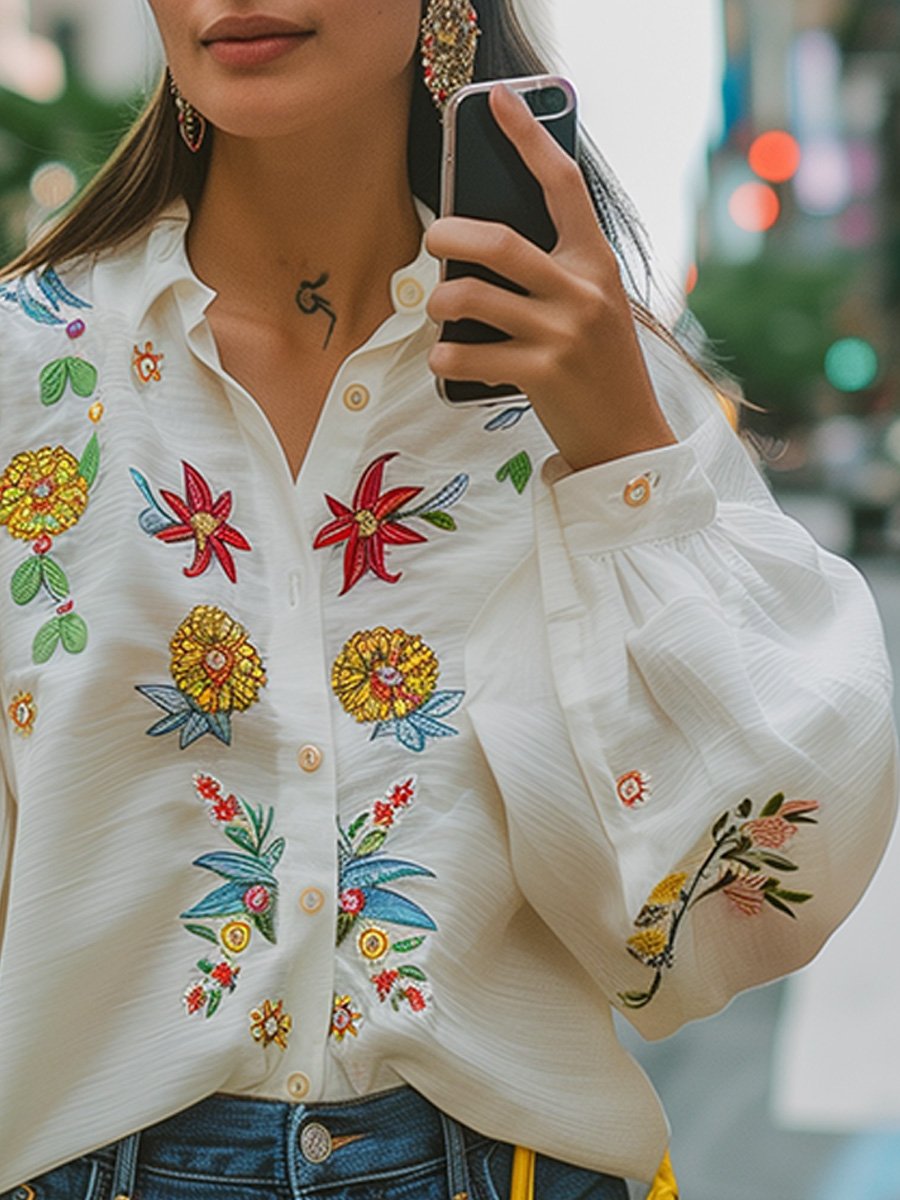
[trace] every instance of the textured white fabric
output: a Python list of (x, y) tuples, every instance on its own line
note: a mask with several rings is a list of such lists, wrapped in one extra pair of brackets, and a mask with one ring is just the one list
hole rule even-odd
[[(297, 483), (261, 408), (222, 368), (204, 311), (215, 293), (194, 277), (183, 246), (188, 210), (178, 203), (149, 232), (93, 266), (60, 271), (66, 288), (93, 306), (78, 310), (50, 279), (3, 289), (0, 305), (0, 676), (9, 894), (0, 965), (0, 1190), (217, 1092), (301, 1099), (342, 1099), (408, 1081), (453, 1115), (487, 1134), (615, 1174), (650, 1180), (666, 1146), (667, 1126), (649, 1082), (616, 1042), (610, 1007), (651, 985), (655, 969), (629, 952), (628, 939), (663, 927), (698, 883), (653, 1000), (626, 1013), (653, 1038), (723, 1006), (734, 993), (804, 964), (859, 898), (889, 835), (896, 793), (889, 671), (873, 604), (860, 577), (780, 513), (705, 386), (666, 346), (642, 334), (655, 384), (681, 444), (571, 475), (534, 416), (442, 406), (426, 364), (435, 329), (423, 309), (438, 268), (426, 251), (390, 281), (395, 312), (338, 370)], [(771, 905), (734, 890), (699, 898), (724, 863), (698, 875), (718, 818), (750, 798), (754, 817), (781, 790), (808, 824), (769, 817), (770, 840), (789, 867), (771, 870), (794, 895), (793, 917)], [(216, 606), (237, 620), (265, 664), (265, 687), (238, 672), (242, 709), (227, 697), (235, 644), (204, 645), (190, 680), (170, 675), (170, 638), (196, 605)], [(342, 694), (361, 721), (332, 688), (332, 668), (356, 633), (382, 628), (421, 637), (412, 655), (367, 661), (359, 692)], [(369, 569), (343, 593), (346, 540), (314, 549), (316, 534), (346, 512), (363, 548), (389, 536), (384, 580)], [(37, 470), (12, 489), (9, 462), (41, 447), (66, 447), (78, 462), (73, 493)], [(266, 871), (246, 872), (251, 818), (228, 808), (232, 792), (273, 818), (254, 853)], [(91, 483), (78, 521), (41, 544), (31, 536), (64, 497), (77, 506)], [(682, 885), (642, 925), (634, 926), (648, 893), (674, 871)], [(196, 535), (217, 541), (208, 566), (189, 578)], [(195, 792), (195, 774), (222, 781), (217, 813)], [(381, 486), (353, 498), (364, 470), (383, 455)], [(175, 542), (178, 497), (202, 515)], [(93, 391), (80, 364), (43, 369), (75, 354), (99, 370)], [(232, 882), (219, 910), (183, 915)], [(297, 765), (303, 745), (322, 753), (318, 770)], [(190, 709), (184, 691), (196, 677), (207, 681)], [(251, 545), (223, 542), (222, 518)], [(336, 815), (345, 833), (338, 882)], [(212, 490), (184, 478), (186, 461)], [(337, 912), (348, 934), (335, 950)], [(185, 994), (207, 1001), (191, 1015)]]

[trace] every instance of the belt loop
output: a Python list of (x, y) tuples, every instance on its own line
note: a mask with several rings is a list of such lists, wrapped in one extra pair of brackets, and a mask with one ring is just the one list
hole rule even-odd
[(116, 1148), (116, 1154), (111, 1191), (112, 1200), (133, 1200), (137, 1172), (140, 1141), (140, 1132), (120, 1140)]
[(445, 1141), (449, 1192), (449, 1200), (470, 1200), (470, 1190), (466, 1150), (465, 1135), (461, 1126), (445, 1113), (440, 1112)]

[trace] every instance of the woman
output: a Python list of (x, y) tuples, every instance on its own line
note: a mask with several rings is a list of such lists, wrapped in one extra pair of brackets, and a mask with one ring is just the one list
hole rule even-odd
[[(578, 171), (513, 96), (495, 88), (492, 111), (542, 182), (561, 240), (549, 256), (502, 228), (435, 217), (441, 110), (452, 88), (477, 77), (527, 75), (542, 67), (506, 0), (372, 0), (282, 0), (268, 9), (222, 0), (152, 0), (171, 72), (114, 161), (59, 227), (8, 268), (2, 294), (0, 570), (11, 582), (0, 627), (7, 888), (0, 990), (0, 1187), (14, 1197), (236, 1198), (291, 1195), (422, 1200), (508, 1196), (514, 1144), (537, 1152), (536, 1195), (609, 1198), (646, 1194), (666, 1149), (667, 1127), (649, 1083), (615, 1041), (613, 1008), (654, 1038), (807, 961), (860, 897), (889, 833), (896, 798), (889, 673), (873, 604), (861, 580), (778, 511), (724, 415), (711, 382), (620, 282), (635, 248), (632, 223), (587, 150)], [(433, 376), (517, 383), (534, 406), (452, 411), (437, 399)], [(437, 345), (437, 322), (465, 314), (508, 332), (503, 345), (463, 349)], [(440, 257), (480, 261), (523, 285), (522, 297), (469, 282), (437, 284)]]

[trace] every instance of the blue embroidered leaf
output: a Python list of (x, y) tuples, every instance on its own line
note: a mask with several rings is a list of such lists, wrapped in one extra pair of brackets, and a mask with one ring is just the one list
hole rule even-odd
[(188, 697), (177, 688), (171, 685), (136, 685), (136, 690), (168, 713), (187, 713), (193, 709)]
[(432, 511), (421, 514), (421, 518), (437, 528), (447, 531), (456, 531), (458, 527), (456, 522), (452, 516), (442, 511)]
[(64, 392), (67, 379), (67, 361), (64, 357), (48, 363), (41, 371), (39, 376), (40, 392), (40, 398), (43, 405), (48, 406), (56, 404), (61, 398)]
[(394, 722), (394, 731), (399, 742), (406, 748), (417, 753), (424, 751), (426, 744), (426, 740), (418, 725), (413, 723), (409, 717)]
[(448, 508), (459, 501), (465, 493), (469, 484), (469, 478), (467, 474), (461, 473), (436, 493), (412, 509), (407, 510), (397, 515), (396, 519), (402, 519), (421, 515)]
[(81, 398), (87, 398), (92, 395), (96, 387), (98, 375), (97, 369), (92, 364), (77, 356), (72, 356), (67, 359), (69, 379), (74, 393)]
[(244, 914), (244, 908), (242, 898), (247, 885), (233, 882), (219, 887), (190, 909), (180, 914), (180, 918), (184, 920), (201, 917), (226, 917)]
[(376, 829), (371, 831), (364, 837), (355, 851), (356, 855), (363, 857), (373, 854), (384, 844), (388, 833), (383, 829)]
[(268, 867), (258, 859), (232, 851), (220, 851), (204, 855), (194, 861), (194, 865), (214, 872), (232, 880), (241, 881), (247, 885), (262, 884), (277, 886), (275, 878)]
[(341, 889), (352, 887), (364, 889), (382, 883), (406, 877), (434, 877), (434, 873), (428, 869), (404, 860), (384, 858), (376, 859), (369, 859), (363, 860), (355, 860), (348, 865), (341, 877)]
[(398, 967), (398, 974), (403, 977), (414, 979), (421, 982), (427, 982), (427, 976), (421, 968), (411, 964), (406, 964)]
[(496, 474), (497, 481), (502, 482), (508, 477), (518, 493), (522, 495), (534, 471), (530, 457), (526, 451), (521, 451), (501, 466)]
[(79, 473), (85, 480), (89, 488), (94, 484), (99, 469), (100, 455), (99, 443), (94, 433), (86, 446), (78, 465)]
[(375, 889), (367, 897), (365, 914), (368, 919), (389, 921), (396, 924), (436, 931), (437, 926), (430, 916), (418, 905), (402, 896), (385, 889)]
[(85, 649), (88, 639), (88, 630), (85, 621), (79, 614), (71, 612), (59, 617), (59, 628), (62, 644), (66, 651), (73, 654), (80, 653)]
[(184, 723), (180, 733), (179, 744), (180, 749), (185, 749), (211, 731), (207, 714), (192, 710)]
[(68, 596), (70, 590), (68, 580), (62, 568), (53, 560), (44, 555), (40, 560), (42, 580), (47, 590), (55, 600), (63, 600)]
[(74, 294), (65, 286), (53, 267), (46, 268), (38, 277), (38, 283), (43, 293), (53, 305), (54, 308), (58, 308), (60, 302), (65, 303), (72, 307), (83, 309), (90, 309), (92, 305)]
[(147, 735), (155, 737), (163, 736), (180, 728), (189, 720), (187, 711), (180, 713), (174, 713), (162, 718), (146, 731)]
[(11, 592), (14, 602), (20, 606), (31, 602), (39, 592), (42, 579), (41, 562), (39, 556), (31, 556), (22, 563), (14, 572), (11, 582)]
[(424, 935), (422, 936), (416, 936), (393, 943), (390, 949), (396, 953), (408, 953), (418, 948), (426, 940)]
[(26, 316), (40, 324), (52, 325), (57, 326), (65, 323), (63, 319), (58, 316), (49, 308), (41, 302), (31, 297), (27, 290), (24, 277), (18, 281), (16, 297), (21, 309)]
[(219, 740), (229, 746), (231, 742), (231, 719), (229, 713), (209, 713), (207, 714), (202, 714), (206, 723), (206, 729), (210, 732)]
[(17, 297), (15, 289), (10, 284), (0, 284), (0, 299), (12, 303), (17, 303)]
[(218, 945), (218, 940), (216, 933), (211, 929), (206, 926), (188, 923), (184, 928), (190, 933)]
[(494, 431), (511, 428), (517, 425), (524, 415), (531, 410), (531, 405), (520, 407), (507, 408), (489, 420), (484, 427), (486, 431)]
[(256, 843), (250, 831), (238, 825), (228, 825), (224, 831), (226, 836), (234, 843), (243, 849), (255, 854), (256, 852)]
[(414, 715), (418, 716), (425, 715), (433, 717), (441, 717), (450, 715), (458, 709), (465, 695), (464, 690), (443, 690), (433, 694), (425, 704), (420, 707)]
[(374, 740), (387, 737), (397, 736), (396, 727), (398, 721), (392, 720), (380, 721), (374, 725), (370, 740)]
[(415, 726), (424, 739), (429, 738), (440, 738), (454, 736), (458, 734), (457, 730), (420, 712), (412, 714), (407, 720)]
[(49, 660), (56, 648), (61, 634), (59, 617), (53, 617), (38, 630), (32, 643), (32, 656), (34, 663), (41, 664)]

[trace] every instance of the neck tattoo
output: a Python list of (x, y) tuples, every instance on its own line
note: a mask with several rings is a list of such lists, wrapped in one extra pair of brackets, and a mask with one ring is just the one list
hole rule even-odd
[(301, 312), (307, 315), (313, 315), (320, 311), (324, 312), (329, 318), (330, 323), (323, 347), (327, 349), (337, 318), (329, 301), (316, 290), (327, 284), (330, 275), (325, 271), (316, 281), (302, 281), (295, 297), (296, 302)]

